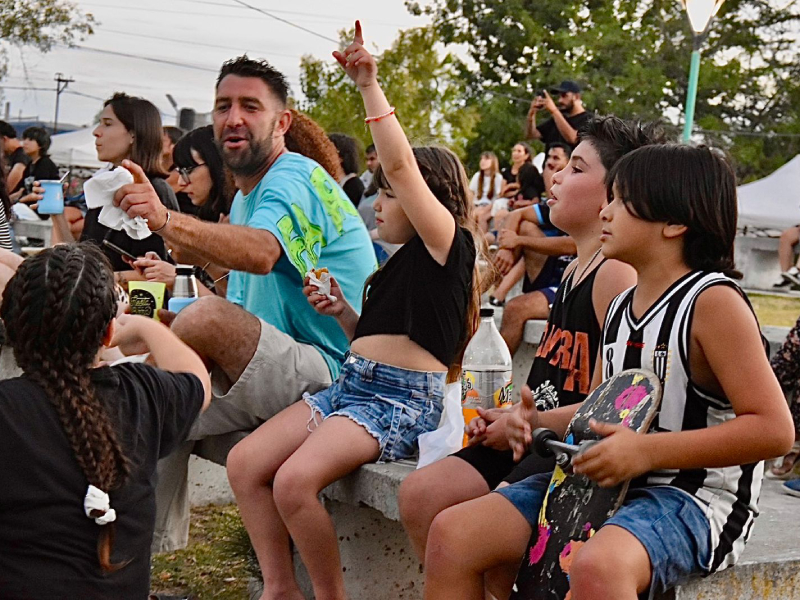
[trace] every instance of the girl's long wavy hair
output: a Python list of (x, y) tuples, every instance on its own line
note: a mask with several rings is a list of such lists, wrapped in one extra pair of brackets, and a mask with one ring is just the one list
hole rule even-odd
[[(466, 318), (466, 335), (457, 351), (453, 364), (448, 367), (447, 383), (459, 381), (461, 376), (461, 364), (466, 346), (479, 325), (480, 301), (481, 295), (496, 278), (496, 271), (490, 267), (485, 274), (479, 267), (479, 263), (493, 264), (488, 257), (488, 248), (484, 237), (478, 228), (472, 213), (473, 209), (467, 175), (459, 158), (447, 148), (436, 146), (413, 147), (413, 152), (422, 176), (431, 192), (449, 211), (455, 218), (456, 226), (469, 230), (476, 245), (476, 263), (473, 270), (473, 280)], [(379, 165), (374, 174), (373, 184), (382, 189), (391, 189), (388, 181)], [(369, 284), (369, 279), (364, 289), (366, 290)]]
[[(6, 287), (0, 308), (8, 342), (12, 346), (17, 363), (26, 376), (42, 388), (54, 406), (77, 461), (89, 483), (106, 492), (119, 488), (129, 475), (129, 463), (102, 401), (96, 396), (91, 377), (91, 371), (109, 325), (116, 314), (117, 302), (110, 264), (100, 250), (90, 243), (58, 245), (24, 261)], [(125, 564), (111, 564), (114, 528), (113, 523), (101, 527), (97, 548), (99, 564), (106, 573), (117, 570)]]

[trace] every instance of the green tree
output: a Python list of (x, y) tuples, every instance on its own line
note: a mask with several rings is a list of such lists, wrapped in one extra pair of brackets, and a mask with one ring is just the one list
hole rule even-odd
[[(445, 144), (461, 155), (478, 119), (477, 107), (469, 103), (462, 79), (458, 71), (460, 64), (450, 53), (442, 57), (436, 49), (437, 37), (433, 28), (424, 27), (401, 31), (391, 48), (376, 56), (380, 82), (389, 100), (396, 108), (397, 114), (410, 140), (416, 144), (439, 143)], [(301, 87), (305, 98), (298, 106), (329, 132), (340, 132), (353, 136), (365, 146), (371, 143), (369, 131), (364, 124), (365, 112), (359, 92), (337, 63), (305, 55), (301, 61)], [(346, 45), (352, 39), (353, 31), (342, 31), (341, 42)]]
[[(96, 23), (92, 15), (81, 11), (76, 4), (67, 0), (0, 0), (0, 38), (8, 44), (20, 46), (32, 46), (44, 52), (50, 51), (55, 44), (72, 44), (75, 40), (91, 34)], [(5, 53), (0, 55), (0, 78), (4, 75), (7, 67)]]
[[(576, 79), (586, 87), (585, 100), (591, 109), (626, 117), (674, 119), (683, 113), (692, 35), (684, 12), (678, 0), (512, 0), (434, 0), (423, 9), (415, 2), (406, 2), (412, 13), (428, 12), (443, 43), (465, 44), (471, 60), (459, 68), (475, 95), (500, 92), (524, 98), (563, 79)], [(743, 129), (754, 134), (771, 131), (782, 133), (797, 132), (800, 119), (797, 107), (800, 85), (800, 48), (795, 31), (800, 20), (800, 8), (795, 0), (726, 0), (704, 46), (697, 109), (698, 125), (705, 129)], [(727, 139), (727, 145), (739, 162), (741, 177), (752, 177), (790, 157), (795, 144), (776, 144), (757, 137)], [(759, 151), (774, 153), (765, 161), (759, 156)], [(713, 133), (708, 139), (723, 139)]]

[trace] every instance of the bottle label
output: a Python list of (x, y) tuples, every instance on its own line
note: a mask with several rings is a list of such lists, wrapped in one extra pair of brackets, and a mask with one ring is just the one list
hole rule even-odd
[(510, 369), (505, 371), (491, 371), (463, 370), (462, 375), (462, 407), (470, 409), (482, 408), (486, 409), (498, 407), (502, 409), (511, 405), (513, 387), (512, 382), (512, 373)]

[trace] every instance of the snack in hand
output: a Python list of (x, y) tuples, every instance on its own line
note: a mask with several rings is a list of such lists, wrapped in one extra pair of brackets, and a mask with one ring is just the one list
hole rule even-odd
[(337, 298), (330, 293), (331, 289), (331, 277), (327, 268), (323, 267), (322, 268), (309, 270), (306, 275), (309, 279), (309, 284), (317, 288), (317, 293), (324, 296), (332, 302), (336, 302)]

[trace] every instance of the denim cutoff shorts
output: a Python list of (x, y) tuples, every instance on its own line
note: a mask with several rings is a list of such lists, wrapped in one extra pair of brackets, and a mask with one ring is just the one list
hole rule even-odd
[(446, 373), (408, 370), (369, 360), (350, 351), (345, 360), (339, 378), (332, 386), (313, 395), (307, 393), (302, 396), (312, 411), (312, 420), (321, 415), (323, 420), (333, 416), (344, 416), (365, 428), (379, 443), (381, 452), (378, 462), (394, 461), (414, 456), (418, 448), (417, 439), (422, 434), (438, 428), (443, 407)]
[[(631, 533), (645, 548), (649, 556), (652, 572), (650, 591), (641, 596), (652, 599), (655, 593), (662, 593), (686, 580), (692, 575), (707, 575), (711, 561), (711, 536), (710, 525), (702, 508), (688, 493), (671, 486), (631, 488), (626, 495), (623, 505), (603, 526), (616, 525)], [(519, 482), (494, 490), (513, 504), (527, 520), (534, 532), (538, 531), (538, 518), (551, 478), (551, 473), (533, 475)]]

